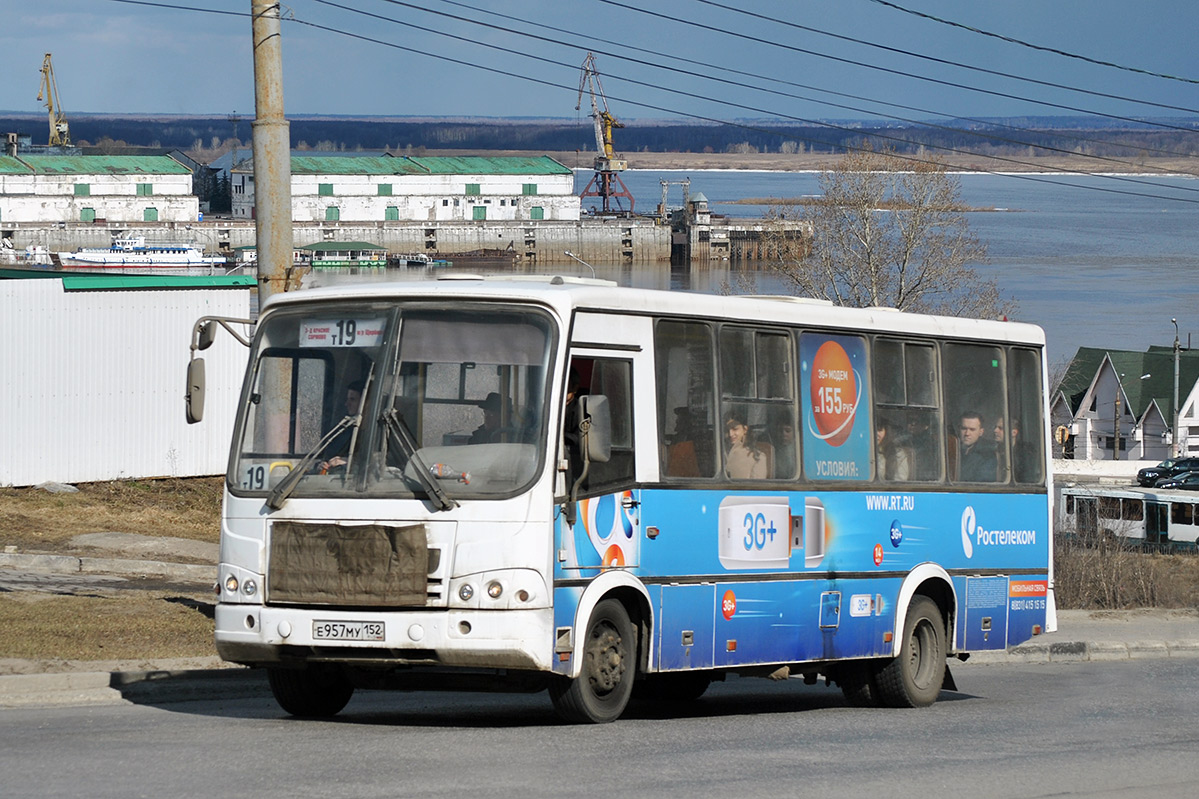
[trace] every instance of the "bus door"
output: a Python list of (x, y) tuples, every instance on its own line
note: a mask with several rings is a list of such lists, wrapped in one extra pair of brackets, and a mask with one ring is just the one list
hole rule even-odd
[(1166, 543), (1169, 539), (1169, 504), (1156, 502), (1146, 501), (1145, 506), (1145, 534), (1147, 543)]
[[(576, 340), (582, 327), (595, 336), (584, 339), (588, 342), (607, 340), (605, 344), (583, 343), (572, 345), (568, 362), (566, 399), (563, 410), (562, 450), (558, 461), (564, 472), (565, 497), (577, 496), (572, 510), (569, 502), (562, 506), (574, 513), (560, 513), (557, 527), (558, 564), (564, 577), (594, 577), (601, 569), (638, 567), (640, 558), (640, 490), (634, 487), (637, 453), (634, 445), (636, 384), (641, 359), (645, 356), (631, 334), (629, 343), (620, 343), (620, 325), (609, 323), (615, 330), (592, 330), (576, 321)], [(611, 422), (611, 449), (607, 461), (583, 463), (576, 427), (582, 396), (606, 398)]]

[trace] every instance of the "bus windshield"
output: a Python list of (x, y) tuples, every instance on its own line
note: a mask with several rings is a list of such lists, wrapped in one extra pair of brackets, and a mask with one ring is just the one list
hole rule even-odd
[(555, 327), (547, 313), (525, 307), (461, 304), (451, 309), (424, 303), (309, 305), (277, 311), (264, 319), (252, 353), (252, 371), (243, 400), (228, 481), (234, 493), (266, 494), (274, 508), (289, 496), (378, 496), (427, 499), (444, 510), (464, 499), (503, 498), (523, 491), (539, 474), (547, 447), (546, 398)]

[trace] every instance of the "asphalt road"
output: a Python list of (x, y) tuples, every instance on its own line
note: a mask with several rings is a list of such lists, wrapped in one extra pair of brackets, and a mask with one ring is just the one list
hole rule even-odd
[(590, 727), (565, 726), (556, 720), (546, 695), (358, 693), (340, 717), (323, 723), (285, 717), (263, 688), (246, 697), (172, 703), (9, 709), (0, 711), (0, 766), (3, 796), (174, 797), (341, 797), (492, 796), (550, 797), (611, 795), (707, 797), (848, 796), (937, 796), (967, 792), (973, 797), (1123, 796), (1193, 797), (1199, 776), (1199, 660), (1174, 658), (1138, 661), (955, 666), (960, 693), (943, 693), (937, 705), (921, 711), (850, 709), (835, 688), (739, 679), (715, 685), (703, 699), (682, 709), (640, 703), (615, 724)]

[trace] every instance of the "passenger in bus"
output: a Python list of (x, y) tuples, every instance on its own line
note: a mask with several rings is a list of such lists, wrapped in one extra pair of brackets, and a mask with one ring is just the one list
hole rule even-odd
[(672, 477), (697, 477), (701, 475), (694, 439), (695, 434), (691, 410), (685, 406), (674, 408), (675, 421), (673, 434), (669, 438), (665, 453), (665, 475)]
[(1021, 438), (1021, 430), (1019, 420), (1014, 418), (1011, 421), (1010, 437), (1013, 468), (1015, 480), (1022, 483), (1037, 482), (1040, 478), (1040, 471), (1037, 464), (1035, 448), (1028, 441)]
[(780, 478), (792, 478), (796, 476), (796, 449), (795, 428), (789, 412), (776, 408), (770, 419), (769, 432), (774, 445), (772, 476)]
[[(317, 471), (321, 474), (325, 474), (332, 469), (345, 466), (355, 428), (349, 426), (336, 435), (324, 449), (326, 459), (317, 465)], [(354, 416), (360, 411), (364, 382), (360, 379), (347, 384), (344, 404), (345, 416)]]
[(912, 451), (900, 437), (894, 424), (889, 419), (879, 418), (876, 427), (876, 476), (884, 481), (908, 481), (912, 479), (912, 466), (913, 456)]
[(994, 443), (984, 435), (985, 427), (982, 414), (976, 411), (967, 411), (961, 415), (959, 426), (960, 446), (958, 456), (958, 476), (961, 481), (970, 482), (996, 482), (998, 463)]
[[(938, 438), (930, 423), (930, 417), (927, 413), (908, 411), (906, 426), (906, 440), (911, 449), (913, 461), (910, 477), (915, 480), (930, 480), (939, 477), (939, 448)], [(950, 462), (956, 465), (956, 458)], [(956, 438), (951, 439), (956, 442)]]
[(764, 479), (770, 477), (768, 460), (765, 454), (755, 446), (746, 423), (736, 416), (730, 416), (726, 422), (726, 433), (729, 449), (726, 455), (726, 475), (734, 479)]
[(490, 443), (497, 440), (502, 433), (501, 422), (502, 411), (505, 406), (511, 409), (511, 402), (504, 400), (498, 392), (490, 392), (485, 399), (476, 404), (483, 410), (483, 423), (473, 431), (469, 440), (470, 444), (485, 443)]
[(998, 481), (1007, 482), (1010, 475), (1010, 465), (1008, 461), (1008, 453), (1004, 418), (1002, 414), (997, 414), (993, 432), (996, 450)]

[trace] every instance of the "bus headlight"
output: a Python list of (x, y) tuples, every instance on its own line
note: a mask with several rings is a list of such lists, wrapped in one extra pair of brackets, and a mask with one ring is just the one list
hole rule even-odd
[(243, 593), (247, 596), (254, 596), (257, 590), (257, 586), (255, 581), (251, 579), (247, 579), (242, 586)]
[(230, 574), (226, 577), (224, 585), (227, 592), (231, 594), (236, 594), (239, 586), (239, 581), (235, 575)]
[(503, 585), (498, 581), (493, 581), (488, 584), (487, 591), (488, 596), (493, 599), (497, 599), (503, 594)]
[(459, 598), (464, 601), (468, 601), (473, 597), (474, 591), (473, 587), (470, 583), (465, 583), (460, 586), (458, 592)]

